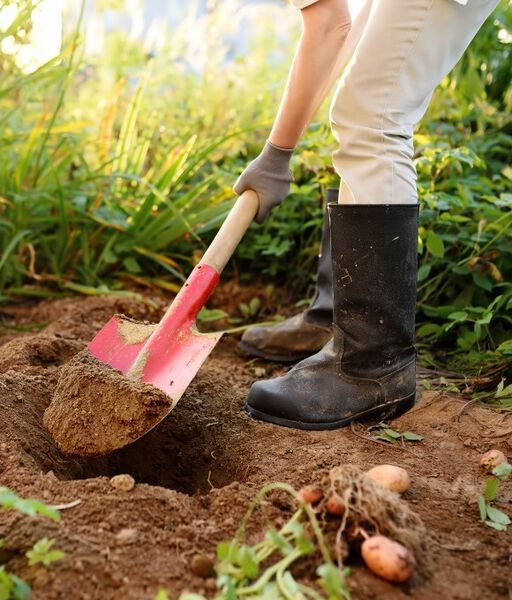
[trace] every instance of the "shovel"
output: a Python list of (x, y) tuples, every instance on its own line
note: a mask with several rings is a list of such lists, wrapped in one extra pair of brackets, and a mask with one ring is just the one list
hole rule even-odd
[(111, 318), (88, 345), (89, 352), (100, 361), (120, 371), (130, 379), (150, 384), (161, 390), (171, 398), (172, 402), (161, 420), (171, 411), (221, 337), (223, 332), (201, 333), (195, 328), (197, 315), (219, 282), (220, 275), (258, 211), (259, 204), (257, 194), (249, 189), (239, 197), (210, 246), (192, 272), (160, 322), (156, 325), (135, 322), (125, 317), (117, 315)]

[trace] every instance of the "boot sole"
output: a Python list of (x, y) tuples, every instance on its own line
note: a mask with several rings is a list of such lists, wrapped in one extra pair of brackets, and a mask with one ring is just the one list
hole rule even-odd
[(411, 409), (414, 405), (416, 400), (416, 392), (407, 397), (376, 407), (337, 421), (321, 423), (310, 423), (291, 420), (278, 417), (261, 412), (253, 408), (246, 404), (244, 408), (253, 418), (263, 421), (290, 428), (305, 430), (332, 430), (341, 428), (348, 425), (354, 421), (365, 419), (379, 414), (380, 419), (385, 419), (391, 417), (397, 417)]
[(245, 353), (255, 357), (274, 362), (277, 362), (287, 364), (291, 364), (299, 362), (319, 351), (321, 349), (316, 350), (306, 353), (299, 354), (292, 357), (288, 356), (280, 355), (271, 355), (259, 350), (248, 344), (246, 342), (240, 341), (239, 344), (240, 349)]

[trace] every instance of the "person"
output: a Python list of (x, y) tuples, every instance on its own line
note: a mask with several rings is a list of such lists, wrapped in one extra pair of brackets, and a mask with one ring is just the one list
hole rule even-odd
[(333, 152), (333, 165), (342, 182), (335, 202), (330, 191), (318, 273), (317, 292), (310, 308), (300, 315), (272, 327), (250, 329), (241, 340), (242, 349), (257, 356), (290, 362), (303, 359), (283, 376), (253, 383), (245, 408), (255, 418), (280, 425), (304, 429), (334, 429), (369, 415), (384, 419), (412, 408), (416, 397), (415, 311), (417, 266), (418, 202), (413, 154), (413, 129), (425, 112), (436, 85), (453, 68), (499, 0), (367, 0), (352, 27), (347, 0), (292, 0), (302, 15), (303, 29), (289, 74), (285, 92), (268, 139), (260, 155), (245, 168), (233, 188), (238, 195), (251, 188), (258, 194), (260, 205), (256, 220), (261, 223), (272, 209), (287, 197), (293, 177), (289, 166), (294, 147), (346, 62), (329, 111), (332, 130), (339, 147)]

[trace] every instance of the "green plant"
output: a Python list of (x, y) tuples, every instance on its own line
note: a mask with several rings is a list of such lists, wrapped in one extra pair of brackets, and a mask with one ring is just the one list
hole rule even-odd
[(508, 479), (512, 473), (512, 465), (503, 462), (492, 470), (492, 476), (487, 479), (484, 494), (478, 497), (478, 505), (480, 514), (480, 518), (486, 525), (499, 531), (506, 531), (508, 527), (512, 522), (509, 516), (502, 511), (496, 508), (494, 504), (499, 494), (502, 482)]
[(65, 556), (65, 553), (59, 550), (52, 549), (55, 543), (55, 540), (44, 537), (34, 544), (33, 548), (27, 551), (26, 555), (29, 560), (29, 565), (41, 564), (48, 568), (52, 564), (60, 560)]
[(374, 438), (380, 440), (394, 444), (398, 442), (415, 442), (422, 441), (424, 438), (420, 435), (410, 431), (398, 432), (385, 423), (380, 423), (367, 428)]
[[(35, 499), (23, 499), (7, 487), (0, 486), (0, 507), (4, 510), (15, 510), (20, 513), (31, 517), (39, 515), (49, 518), (54, 521), (60, 521), (60, 512)], [(0, 600), (25, 600), (31, 595), (31, 588), (27, 583), (14, 574), (7, 571), (4, 565), (0, 565)], [(30, 565), (41, 564), (47, 567), (64, 557), (64, 552), (57, 550), (52, 550), (55, 541), (44, 537), (36, 543), (26, 554)], [(4, 540), (0, 540), (1, 547)]]
[[(346, 568), (341, 570), (334, 563), (324, 540), (323, 534), (313, 509), (303, 501), (292, 487), (286, 484), (274, 483), (263, 487), (253, 500), (233, 540), (220, 543), (217, 548), (217, 584), (220, 590), (217, 600), (234, 600), (238, 598), (259, 598), (271, 600), (306, 600), (306, 598), (334, 600), (348, 600), (349, 594), (345, 579), (349, 572)], [(253, 545), (245, 543), (245, 531), (253, 513), (269, 493), (278, 490), (288, 493), (300, 507), (279, 530), (270, 527), (266, 532), (263, 540)], [(301, 583), (293, 577), (291, 570), (296, 562), (318, 551), (322, 561), (317, 570), (317, 589)], [(186, 593), (181, 596), (179, 600), (202, 600), (201, 596)]]

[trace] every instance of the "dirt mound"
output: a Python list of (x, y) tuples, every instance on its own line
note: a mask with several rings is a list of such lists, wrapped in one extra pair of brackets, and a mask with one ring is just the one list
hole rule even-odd
[[(23, 323), (24, 332), (34, 323), (48, 322), (40, 333), (24, 333), (0, 347), (0, 481), (26, 496), (37, 497), (51, 504), (75, 503), (62, 511), (61, 523), (0, 512), (0, 536), (7, 540), (1, 553), (9, 558), (7, 568), (27, 579), (34, 589), (33, 600), (153, 600), (160, 586), (175, 600), (186, 590), (214, 598), (215, 579), (196, 576), (190, 566), (197, 553), (214, 558), (216, 543), (232, 537), (256, 490), (269, 481), (284, 481), (298, 488), (334, 467), (347, 463), (365, 470), (376, 464), (391, 463), (406, 467), (413, 483), (403, 498), (420, 517), (427, 528), (435, 571), (430, 580), (413, 586), (394, 586), (372, 576), (354, 556), (350, 561), (353, 573), (348, 580), (355, 600), (415, 600), (506, 599), (510, 590), (510, 532), (498, 533), (479, 522), (476, 500), (486, 482), (478, 468), (479, 453), (496, 446), (511, 457), (512, 416), (469, 404), (453, 396), (424, 393), (416, 408), (393, 422), (394, 429), (411, 430), (425, 437), (419, 444), (390, 445), (370, 439), (365, 424), (330, 432), (309, 432), (286, 429), (251, 420), (242, 408), (253, 377), (270, 377), (276, 370), (274, 366), (242, 360), (234, 351), (235, 340), (222, 340), (170, 416), (143, 438), (105, 457), (85, 460), (65, 458), (41, 423), (65, 364), (74, 351), (81, 349), (114, 312), (124, 312), (136, 319), (158, 320), (160, 311), (146, 304), (94, 298), (41, 303), (32, 307), (2, 308), (4, 322)], [(291, 517), (291, 505), (271, 497), (259, 508), (246, 535), (257, 542), (269, 526)], [(28, 566), (24, 553), (32, 543), (43, 536), (52, 537), (67, 556), (49, 570)], [(109, 482), (113, 474), (130, 474), (137, 483), (131, 491), (122, 491)], [(508, 513), (512, 490), (508, 482), (500, 493), (500, 508)], [(305, 562), (298, 574), (306, 581), (315, 577), (315, 565)]]
[(0, 346), (0, 372), (11, 370), (39, 373), (42, 367), (58, 366), (68, 361), (83, 348), (84, 343), (78, 340), (66, 339), (52, 335), (29, 335), (13, 339)]
[(65, 365), (61, 371), (58, 383), (51, 403), (44, 413), (43, 423), (51, 434), (59, 449), (64, 455), (84, 457), (106, 454), (131, 443), (146, 433), (162, 420), (169, 412), (172, 406), (172, 400), (163, 392), (153, 386), (129, 379), (120, 372), (99, 361), (84, 349)]

